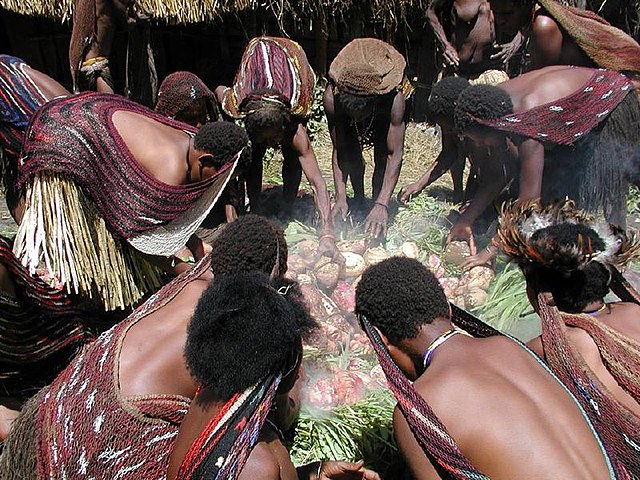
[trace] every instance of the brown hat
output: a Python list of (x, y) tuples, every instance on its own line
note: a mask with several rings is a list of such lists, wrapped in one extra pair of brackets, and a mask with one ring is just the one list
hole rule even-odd
[(395, 48), (383, 41), (373, 38), (359, 38), (353, 40), (341, 50), (330, 65), (329, 76), (338, 88), (352, 94), (361, 95), (382, 95), (390, 92), (399, 86), (403, 80), (406, 63), (405, 59)]
[(177, 71), (165, 77), (159, 89), (155, 109), (158, 112), (172, 118), (195, 101), (204, 98), (207, 103), (207, 108), (214, 119), (217, 115), (217, 105), (214, 94), (197, 75), (186, 71)]

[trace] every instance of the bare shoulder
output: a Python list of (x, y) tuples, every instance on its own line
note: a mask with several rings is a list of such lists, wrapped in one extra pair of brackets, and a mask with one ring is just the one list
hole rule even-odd
[(264, 480), (280, 480), (280, 467), (276, 457), (265, 442), (260, 441), (253, 448), (242, 471), (238, 477), (238, 480), (254, 480), (258, 478)]
[(326, 87), (323, 98), (323, 104), (325, 111), (326, 115), (332, 115), (335, 113), (334, 100), (333, 90), (330, 84)]

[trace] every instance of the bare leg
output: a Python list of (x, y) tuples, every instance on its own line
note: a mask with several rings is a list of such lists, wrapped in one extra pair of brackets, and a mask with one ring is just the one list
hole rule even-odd
[(536, 69), (551, 65), (559, 64), (561, 59), (563, 39), (563, 35), (555, 20), (543, 14), (538, 13), (535, 16), (532, 27), (532, 32), (531, 43), (533, 51), (533, 67)]

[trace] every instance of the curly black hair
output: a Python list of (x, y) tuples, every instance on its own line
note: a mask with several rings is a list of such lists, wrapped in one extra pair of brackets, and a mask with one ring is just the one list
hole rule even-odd
[[(290, 110), (286, 104), (286, 99), (276, 90), (264, 88), (256, 90), (242, 100), (239, 106), (239, 110), (247, 115), (244, 119), (245, 127), (250, 138), (255, 142), (259, 134), (262, 130), (279, 128), (285, 128), (290, 124), (291, 120)], [(276, 98), (285, 105), (263, 99), (270, 96)]]
[[(562, 311), (569, 313), (578, 313), (583, 311), (588, 304), (600, 300), (609, 292), (610, 272), (606, 266), (596, 261), (591, 261), (579, 268), (572, 264), (571, 260), (567, 257), (566, 259), (560, 258), (543, 266), (532, 264), (525, 266), (523, 270), (528, 283), (536, 294), (546, 290), (551, 293), (558, 308)], [(576, 246), (581, 242), (590, 242), (593, 251), (601, 251), (605, 249), (605, 245), (602, 239), (592, 228), (579, 224), (562, 223), (550, 226), (536, 231), (531, 237), (530, 241), (533, 247), (543, 257), (548, 259), (552, 256), (559, 257), (558, 252)]]
[(208, 401), (225, 401), (263, 379), (268, 375), (286, 371), (290, 367), (292, 355), (300, 349), (301, 342), (316, 325), (301, 302), (301, 297), (296, 283), (279, 280), (274, 284), (264, 273), (253, 272), (219, 276), (214, 279), (199, 300), (188, 328), (185, 349), (186, 363), (191, 373), (200, 385), (206, 388)]
[(252, 214), (242, 216), (237, 220), (224, 226), (220, 234), (213, 240), (212, 245), (211, 267), (214, 275), (253, 271), (260, 271), (266, 274), (271, 274), (277, 261), (277, 271), (280, 276), (287, 272), (288, 249), (283, 231), (273, 222), (263, 217)]
[(469, 81), (462, 77), (448, 76), (433, 85), (428, 102), (428, 109), (430, 117), (436, 121), (439, 119), (444, 119), (453, 122), (456, 102), (461, 92), (471, 85)]
[(370, 267), (364, 272), (356, 290), (356, 314), (365, 316), (370, 323), (378, 328), (393, 343), (404, 339), (416, 337), (422, 325), (431, 323), (437, 318), (450, 318), (449, 304), (440, 283), (429, 269), (417, 260), (404, 257), (392, 257)]
[(376, 101), (378, 97), (374, 95), (357, 95), (345, 92), (340, 92), (336, 94), (336, 102), (345, 113), (350, 117), (361, 117), (360, 113), (371, 108), (372, 104)]
[(513, 104), (509, 95), (505, 90), (494, 86), (486, 85), (472, 85), (461, 92), (457, 99), (454, 115), (456, 127), (462, 132), (479, 125), (471, 116), (483, 119), (495, 119), (513, 113)]
[(251, 156), (250, 152), (249, 137), (243, 128), (231, 122), (221, 121), (217, 121), (204, 124), (197, 133), (194, 138), (194, 147), (199, 150), (211, 154), (213, 158), (212, 167), (219, 168), (227, 163), (242, 149), (244, 149), (239, 162), (239, 166), (243, 167), (249, 164)]

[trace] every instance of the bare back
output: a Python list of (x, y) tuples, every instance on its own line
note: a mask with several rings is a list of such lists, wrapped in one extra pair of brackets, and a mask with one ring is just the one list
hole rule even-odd
[[(568, 333), (572, 343), (576, 348), (589, 368), (608, 391), (619, 402), (640, 418), (640, 404), (622, 388), (603, 363), (598, 347), (588, 333), (579, 328), (569, 328)], [(598, 314), (597, 318), (615, 330), (632, 339), (640, 344), (640, 306), (632, 303), (618, 302), (610, 304), (608, 309)]]
[(112, 119), (114, 125), (122, 139), (133, 156), (151, 175), (161, 182), (171, 185), (182, 185), (186, 183), (188, 168), (188, 161), (187, 157), (190, 135), (183, 131), (161, 123), (138, 113), (123, 111), (118, 111), (113, 114)]
[[(534, 478), (551, 480), (560, 478), (603, 479), (609, 476), (604, 455), (577, 405), (565, 390), (532, 355), (504, 336), (485, 339), (460, 339), (436, 356), (426, 373), (416, 381), (415, 386), (447, 428), (464, 454), (474, 466), (492, 479)], [(435, 477), (417, 475), (418, 479)]]
[(519, 113), (571, 95), (587, 83), (594, 73), (593, 69), (578, 67), (558, 66), (547, 67), (532, 71), (498, 85), (498, 87), (506, 91), (511, 97), (515, 113)]
[(184, 349), (187, 335), (186, 330), (198, 300), (209, 284), (205, 279), (195, 279), (187, 285), (166, 305), (137, 322), (127, 333), (123, 342), (120, 355), (119, 374), (120, 390), (123, 396), (159, 394), (170, 394), (193, 398), (196, 388), (195, 382), (186, 368), (184, 357)]

